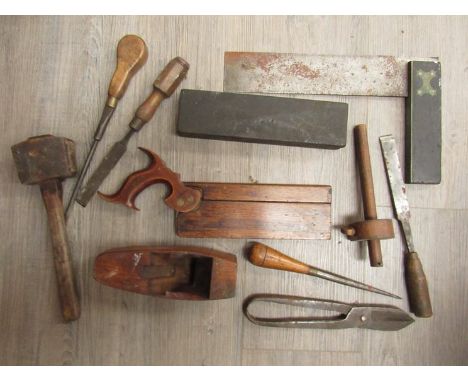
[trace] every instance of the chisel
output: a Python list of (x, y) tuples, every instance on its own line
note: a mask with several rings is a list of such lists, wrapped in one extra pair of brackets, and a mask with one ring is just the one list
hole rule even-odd
[(117, 48), (117, 65), (110, 83), (108, 91), (108, 97), (105, 105), (90, 148), (83, 166), (80, 172), (65, 210), (65, 218), (68, 218), (71, 208), (75, 201), (98, 145), (102, 138), (119, 101), (123, 96), (127, 88), (130, 81), (136, 72), (146, 63), (148, 55), (147, 47), (145, 43), (140, 37), (133, 35), (125, 35), (119, 42)]
[(170, 61), (156, 79), (153, 85), (153, 91), (150, 95), (139, 107), (129, 125), (130, 129), (124, 137), (120, 141), (116, 142), (95, 171), (86, 185), (82, 188), (79, 196), (76, 201), (84, 207), (85, 207), (96, 192), (104, 180), (126, 151), (128, 143), (133, 134), (141, 130), (144, 125), (150, 121), (162, 101), (173, 93), (185, 77), (189, 69), (189, 65), (183, 58), (177, 57)]
[(380, 137), (381, 147), (384, 159), (387, 174), (397, 219), (400, 221), (408, 252), (405, 256), (405, 274), (406, 286), (409, 299), (410, 309), (417, 317), (432, 317), (432, 310), (429, 292), (426, 278), (418, 255), (415, 251), (413, 239), (410, 224), (410, 213), (408, 200), (406, 194), (406, 188), (402, 176), (394, 138), (390, 135)]
[(353, 280), (343, 276), (321, 269), (312, 266), (301, 262), (286, 255), (272, 248), (260, 243), (254, 243), (250, 250), (249, 261), (253, 264), (260, 267), (298, 273), (317, 277), (347, 286), (360, 289), (379, 294), (398, 299), (401, 299), (401, 297), (358, 281)]

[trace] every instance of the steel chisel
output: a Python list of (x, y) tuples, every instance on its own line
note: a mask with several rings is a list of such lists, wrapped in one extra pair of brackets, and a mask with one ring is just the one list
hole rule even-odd
[(406, 286), (409, 299), (410, 309), (417, 317), (432, 317), (432, 309), (426, 277), (418, 255), (415, 250), (410, 223), (410, 214), (409, 205), (406, 193), (406, 188), (402, 176), (394, 138), (390, 135), (380, 137), (380, 141), (393, 202), (397, 219), (400, 221), (408, 252), (405, 256), (405, 274)]

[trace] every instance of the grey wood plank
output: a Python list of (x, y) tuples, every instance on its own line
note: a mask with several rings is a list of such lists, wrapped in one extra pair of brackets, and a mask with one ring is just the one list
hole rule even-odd
[(250, 366), (267, 366), (271, 365), (292, 366), (331, 366), (354, 365), (358, 365), (362, 364), (362, 353), (358, 352), (350, 352), (340, 351), (336, 352), (314, 351), (302, 351), (286, 350), (272, 351), (260, 349), (251, 350), (246, 348), (243, 353), (243, 365)]

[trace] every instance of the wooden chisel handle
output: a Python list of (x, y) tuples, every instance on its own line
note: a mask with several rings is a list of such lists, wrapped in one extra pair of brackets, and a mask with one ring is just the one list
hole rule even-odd
[(257, 266), (267, 268), (280, 270), (304, 274), (309, 274), (310, 266), (292, 258), (272, 248), (260, 243), (255, 243), (251, 248), (249, 258), (250, 262)]
[(416, 252), (411, 252), (405, 255), (405, 277), (410, 309), (416, 316), (426, 318), (431, 317), (433, 313), (430, 298), (427, 281), (423, 269), (422, 265)]
[(117, 48), (117, 65), (109, 86), (108, 93), (108, 99), (106, 105), (113, 108), (117, 105), (118, 100), (120, 100), (124, 94), (130, 81), (136, 72), (146, 63), (148, 56), (148, 52), (146, 44), (140, 37), (133, 35), (125, 35), (119, 42)]
[(146, 123), (150, 121), (162, 101), (166, 98), (170, 97), (184, 79), (189, 69), (189, 65), (184, 59), (177, 57), (170, 61), (156, 79), (153, 85), (153, 91), (143, 103), (138, 108), (133, 119), (130, 124), (130, 128), (138, 132)]

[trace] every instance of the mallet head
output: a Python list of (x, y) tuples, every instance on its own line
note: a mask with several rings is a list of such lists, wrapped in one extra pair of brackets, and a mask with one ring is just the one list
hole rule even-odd
[(56, 178), (61, 179), (74, 176), (77, 171), (75, 149), (75, 143), (71, 140), (61, 137), (56, 137), (52, 135), (42, 135), (29, 138), (11, 147), (13, 156), (21, 183), (32, 185)]

